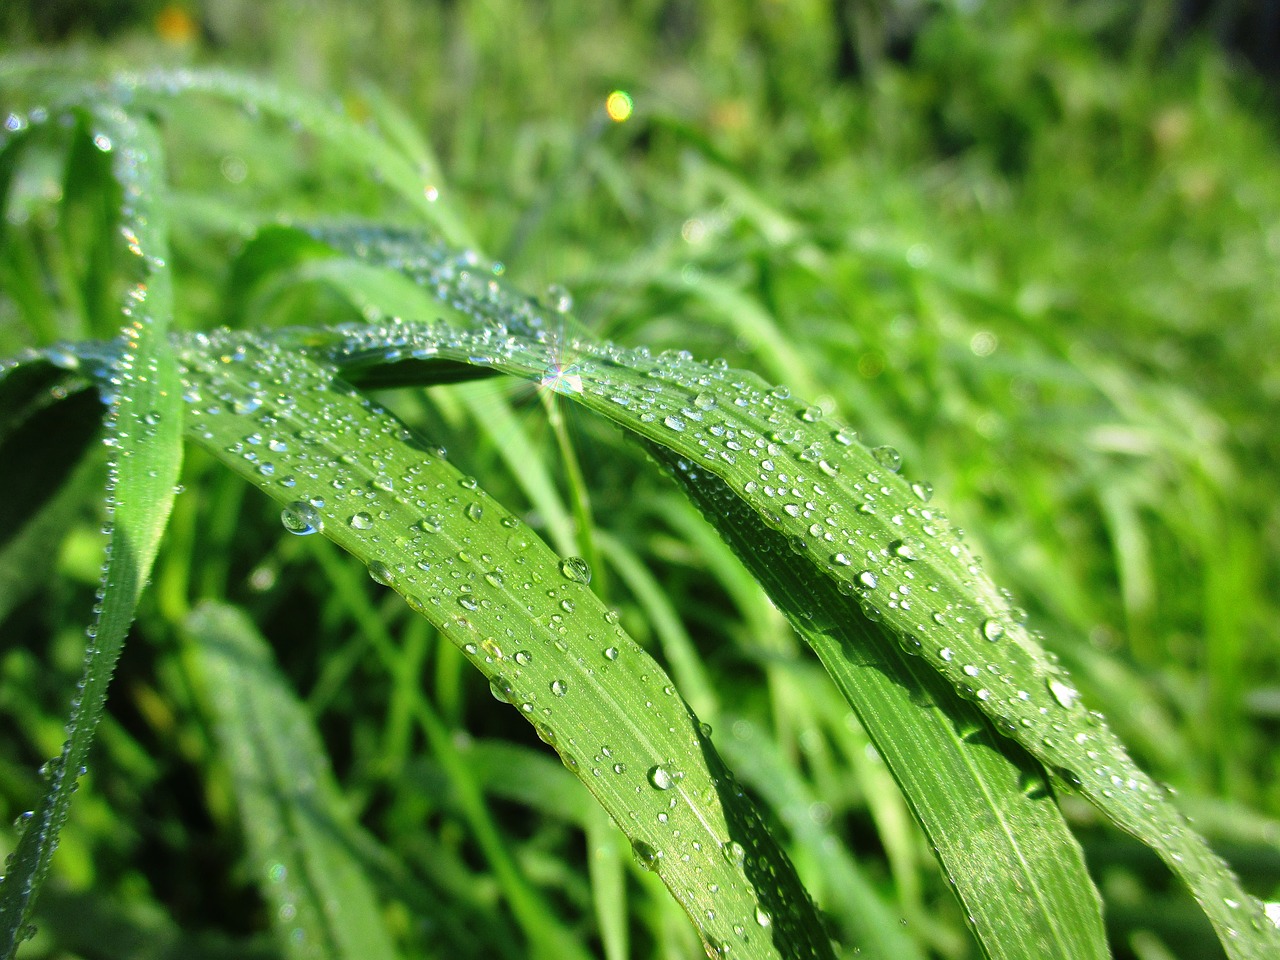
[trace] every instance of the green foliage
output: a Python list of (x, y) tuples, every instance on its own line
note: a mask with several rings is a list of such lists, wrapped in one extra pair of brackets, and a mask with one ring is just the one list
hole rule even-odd
[[(0, 505), (0, 614), (13, 644), (0, 665), (0, 702), (20, 732), (0, 759), (0, 791), (19, 818), (0, 896), (6, 957), (39, 926), (25, 953), (150, 948), (184, 956), (689, 956), (699, 940), (711, 956), (1163, 957), (1172, 945), (1196, 955), (1273, 956), (1279, 937), (1254, 892), (1274, 901), (1280, 879), (1269, 723), (1276, 687), (1272, 417), (1278, 385), (1256, 366), (1276, 336), (1273, 138), (1243, 105), (1249, 90), (1203, 50), (1159, 70), (1157, 28), (1060, 17), (1048, 3), (927, 18), (905, 70), (861, 47), (862, 83), (842, 81), (816, 5), (793, 13), (814, 28), (773, 38), (767, 13), (715, 14), (672, 33), (706, 100), (690, 99), (679, 73), (639, 84), (663, 12), (636, 13), (632, 39), (590, 98), (627, 84), (641, 110), (624, 124), (567, 121), (549, 47), (506, 42), (526, 8), (459, 25), (482, 72), (487, 112), (421, 93), (440, 160), (409, 119), (367, 86), (338, 109), (235, 73), (182, 69), (87, 82), (64, 60), (11, 61), (0, 73), (17, 101), (0, 154), (1, 305), (0, 444), (6, 466)], [(552, 44), (622, 28), (609, 4), (527, 35)], [(97, 583), (98, 395), (106, 402), (108, 560)], [(443, 52), (459, 37), (425, 16), (402, 41)], [(1243, 884), (1188, 824), (1181, 808), (1244, 874)], [(1158, 856), (1200, 904), (1172, 888)]]

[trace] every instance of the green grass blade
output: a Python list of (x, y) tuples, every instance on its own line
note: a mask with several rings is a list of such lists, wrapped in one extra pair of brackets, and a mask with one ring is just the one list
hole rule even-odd
[(823, 662), (894, 774), (966, 911), (966, 917), (988, 956), (995, 958), (1099, 958), (1109, 956), (1098, 895), (1088, 875), (1080, 849), (1063, 820), (1039, 766), (1014, 744), (997, 736), (983, 716), (924, 665), (910, 660), (879, 626), (866, 620), (832, 583), (797, 558), (779, 564), (792, 548), (719, 480), (663, 450), (650, 449), (669, 465), (684, 489), (714, 523)]
[(389, 960), (397, 955), (359, 858), (353, 852), (354, 820), (345, 808), (312, 719), (274, 666), (269, 647), (241, 610), (208, 602), (194, 610), (187, 623), (206, 684), (223, 756), (229, 767), (256, 876), (268, 902), (277, 937), (288, 957), (334, 960)]
[(116, 79), (122, 91), (165, 98), (203, 94), (275, 116), (336, 146), (352, 161), (366, 166), (384, 180), (408, 205), (454, 243), (474, 246), (470, 231), (448, 203), (439, 201), (440, 179), (429, 154), (421, 148), (405, 153), (351, 118), (314, 99), (247, 76), (222, 70), (162, 70)]
[(78, 780), (83, 771), (111, 677), (170, 512), (181, 459), (182, 414), (178, 378), (166, 330), (173, 310), (163, 186), (159, 176), (164, 159), (153, 129), (117, 112), (102, 112), (89, 117), (96, 147), (112, 152), (112, 169), (124, 192), (123, 228), (131, 251), (138, 255), (137, 282), (127, 293), (124, 311), (127, 321), (113, 361), (100, 385), (108, 400), (107, 437), (110, 450), (108, 505), (112, 508), (109, 554), (103, 571), (101, 609), (87, 649), (84, 676), (73, 703), (62, 753), (47, 764), (49, 788), (29, 816), (0, 891), (0, 956), (11, 957), (30, 932), (30, 918), (36, 895), (47, 873)]
[(830, 946), (791, 865), (773, 841), (661, 669), (617, 625), (586, 584), (586, 572), (557, 557), (498, 504), (382, 410), (336, 378), (334, 369), (256, 337), (220, 334), (192, 339), (181, 347), (191, 438), (284, 505), (285, 526), (301, 533), (320, 531), (367, 564), (373, 579), (398, 590), (488, 677), (494, 690), (531, 721), (627, 834), (639, 862), (657, 872), (695, 924), (709, 949), (742, 957), (830, 957)]
[(1232, 958), (1263, 958), (1280, 950), (1280, 932), (1226, 866), (1194, 832), (1160, 786), (1136, 765), (1100, 715), (1087, 709), (1065, 671), (1048, 656), (1006, 594), (998, 590), (941, 511), (928, 503), (931, 488), (899, 476), (901, 457), (890, 447), (866, 448), (849, 429), (755, 376), (676, 354), (650, 357), (647, 351), (552, 335), (557, 325), (523, 297), (487, 286), (479, 296), (471, 275), (436, 244), (417, 244), (403, 234), (367, 229), (316, 233), (349, 253), (401, 267), (483, 328), (469, 333), (427, 323), (353, 328), (331, 356), (366, 366), (420, 358), (473, 362), (542, 383), (722, 479), (811, 570), (849, 598), (908, 654), (916, 654), (996, 726), (1104, 812), (1113, 822), (1151, 847), (1191, 889)]

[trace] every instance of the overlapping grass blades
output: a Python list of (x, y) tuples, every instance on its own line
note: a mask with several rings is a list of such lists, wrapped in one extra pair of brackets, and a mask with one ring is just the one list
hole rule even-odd
[(627, 636), (587, 587), (591, 573), (578, 558), (557, 558), (522, 523), (387, 413), (337, 378), (335, 367), (255, 335), (223, 333), (186, 339), (179, 348), (190, 437), (282, 504), (285, 529), (302, 536), (322, 533), (366, 563), (373, 579), (398, 591), (489, 678), (496, 697), (516, 707), (581, 779), (629, 837), (638, 862), (657, 872), (690, 916), (711, 953), (758, 957), (830, 957), (824, 930), (793, 869), (715, 754), (709, 738), (657, 664)]
[[(354, 255), (404, 270), (480, 327), (466, 332), (438, 323), (402, 323), (351, 327), (317, 352), (362, 376), (398, 363), (466, 362), (533, 380), (610, 419), (634, 435), (694, 465), (698, 475), (712, 474), (760, 518), (761, 527), (843, 596), (856, 599), (862, 618), (871, 621), (909, 657), (916, 657), (1069, 787), (1080, 791), (1116, 824), (1152, 848), (1191, 889), (1232, 957), (1264, 957), (1280, 946), (1280, 934), (1226, 866), (1193, 831), (1160, 786), (1136, 766), (1100, 714), (1086, 709), (1066, 673), (1047, 655), (1007, 596), (997, 589), (939, 509), (930, 506), (930, 486), (899, 477), (900, 457), (891, 447), (866, 448), (847, 427), (825, 421), (821, 410), (754, 376), (680, 354), (652, 357), (647, 352), (548, 333), (553, 326), (530, 300), (504, 290), (471, 255), (453, 255), (438, 243), (416, 243), (400, 232), (315, 230), (313, 234)], [(795, 608), (792, 594), (778, 603), (800, 620), (821, 616), (818, 610)]]
[[(282, 504), (288, 530), (326, 535), (367, 564), (374, 579), (399, 591), (488, 676), (498, 697), (519, 707), (629, 835), (638, 860), (657, 871), (693, 919), (710, 950), (740, 956), (826, 956), (831, 948), (794, 873), (720, 764), (709, 739), (657, 666), (621, 633), (588, 588), (583, 565), (552, 553), (468, 479), (353, 387), (442, 383), (499, 372), (522, 377), (610, 419), (642, 441), (703, 510), (819, 655), (886, 758), (957, 889), (979, 940), (992, 957), (1105, 955), (1096, 894), (1046, 785), (1045, 769), (1157, 852), (1193, 890), (1232, 958), (1267, 958), (1280, 950), (1275, 929), (1079, 695), (930, 501), (928, 485), (898, 477), (899, 456), (889, 448), (866, 449), (848, 430), (755, 376), (680, 355), (655, 356), (591, 341), (571, 321), (503, 288), (481, 258), (403, 231), (327, 227), (310, 236), (373, 265), (401, 270), (439, 300), (448, 323), (419, 322), (414, 295), (380, 304), (410, 321), (256, 336), (226, 333), (180, 338), (192, 438)], [(161, 335), (171, 309), (159, 147), (150, 130), (114, 109), (81, 114), (96, 148), (111, 152), (125, 195), (125, 235), (142, 266), (130, 300), (131, 325), (119, 343), (44, 354), (93, 375), (110, 403), (114, 517), (101, 614), (65, 749), (0, 891), (6, 957), (22, 936), (101, 707), (106, 684), (167, 517), (178, 466), (181, 409), (169, 343)], [(207, 92), (298, 122), (372, 165), (424, 217), (458, 241), (466, 230), (421, 190), (429, 152), (410, 162), (369, 132), (306, 101), (227, 74), (183, 74), (125, 78), (101, 95), (120, 99)], [(363, 264), (312, 262), (307, 278), (366, 292), (381, 276)], [(282, 260), (259, 262), (265, 274), (309, 254), (296, 234), (279, 230)], [(29, 358), (30, 389), (60, 389)], [(618, 920), (613, 917), (610, 952), (622, 951)]]
[[(123, 191), (122, 230), (136, 262), (123, 310), (127, 326), (107, 352), (110, 363), (93, 371), (107, 404), (106, 423), (110, 455), (107, 500), (110, 517), (110, 541), (102, 578), (98, 619), (89, 632), (84, 674), (73, 699), (62, 752), (44, 766), (48, 787), (37, 808), (24, 817), (24, 831), (0, 885), (0, 956), (9, 957), (31, 932), (30, 919), (36, 895), (45, 877), (105, 703), (107, 687), (167, 522), (181, 462), (182, 406), (172, 349), (166, 335), (173, 309), (162, 148), (153, 128), (111, 108), (91, 108), (64, 115), (70, 123), (80, 124), (97, 149), (111, 153), (112, 169)], [(22, 147), (22, 133), (4, 149), (9, 153)], [(59, 351), (51, 356), (75, 366), (72, 356)]]

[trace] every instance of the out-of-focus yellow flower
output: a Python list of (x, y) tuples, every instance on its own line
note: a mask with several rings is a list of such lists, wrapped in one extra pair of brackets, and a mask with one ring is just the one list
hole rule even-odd
[(177, 4), (169, 4), (160, 10), (155, 19), (155, 29), (158, 36), (165, 42), (174, 46), (184, 46), (193, 43), (198, 33), (198, 23), (184, 7)]

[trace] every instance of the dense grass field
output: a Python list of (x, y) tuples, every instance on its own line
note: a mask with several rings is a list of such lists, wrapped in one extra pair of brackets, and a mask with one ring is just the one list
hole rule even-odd
[[(1280, 362), (1280, 108), (1274, 91), (1200, 35), (1173, 31), (1169, 5), (986, 2), (978, 4), (560, 3), (227, 3), (194, 20), (176, 7), (144, 8), (113, 38), (36, 47), (16, 21), (1, 62), (0, 356), (117, 337), (127, 296), (172, 297), (171, 344), (187, 392), (223, 390), (233, 417), (289, 395), (332, 394), (328, 507), (280, 488), (291, 454), (254, 430), (191, 409), (181, 476), (74, 800), (18, 957), (649, 957), (830, 955), (908, 958), (1071, 955), (1073, 941), (1141, 960), (1224, 956), (1210, 919), (1157, 855), (1172, 826), (1127, 833), (1070, 759), (1097, 712), (1274, 919), (1280, 916)], [(0, 717), (0, 852), (17, 851), (84, 690), (86, 629), (121, 590), (100, 596), (109, 471), (119, 483), (120, 422), (98, 444), (99, 401), (83, 379), (49, 380), (37, 395), (11, 369), (0, 383)], [(831, 488), (870, 470), (874, 523), (959, 526), (981, 600), (1002, 615), (966, 627), (1044, 645), (1047, 694), (1074, 716), (1058, 734), (1007, 729), (949, 655), (910, 657), (912, 598), (856, 578), (840, 545), (824, 549), (822, 507), (778, 493), (775, 513), (722, 456), (723, 482), (698, 474), (693, 421), (732, 408), (729, 386), (790, 420), (766, 439)], [(606, 780), (644, 774), (659, 797), (711, 784), (690, 808), (761, 840), (720, 849), (778, 882), (754, 907), (759, 936), (714, 939), (731, 894), (681, 895), (677, 858), (627, 819)], [(443, 527), (463, 553), (470, 522), (496, 603), (527, 557), (556, 584), (511, 648), (478, 652), (405, 581), (413, 549)], [(559, 721), (622, 730), (656, 701), (697, 715), (679, 764), (579, 750), (521, 708), (521, 676), (553, 669), (542, 702), (559, 703), (585, 649), (638, 665), (612, 701)], [(1008, 774), (1015, 822), (1053, 851), (1015, 876), (966, 846), (968, 787), (913, 779), (935, 763), (909, 713), (955, 734), (957, 762), (981, 785)], [(450, 523), (418, 507), (412, 540), (365, 537), (403, 519), (388, 476), (411, 448), (455, 490)], [(1080, 909), (1037, 944), (1034, 899), (1057, 891)], [(408, 324), (443, 317), (457, 330), (499, 316), (516, 346)], [(386, 408), (419, 438), (369, 464), (367, 438), (390, 425)], [(885, 570), (908, 571), (924, 543), (886, 538)], [(654, 382), (658, 419), (604, 393), (606, 367), (624, 400)], [(167, 504), (166, 460), (143, 443), (156, 503)], [(113, 395), (91, 346), (66, 363)], [(44, 107), (98, 103), (31, 135)], [(348, 467), (376, 488), (365, 506), (345, 499)], [(226, 355), (247, 359), (253, 378), (219, 381)], [(222, 327), (273, 331), (260, 340), (195, 336)], [(455, 598), (482, 623), (488, 587)], [(642, 744), (676, 731), (665, 719), (634, 734)], [(520, 647), (549, 623), (545, 654)], [(342, 394), (326, 370), (364, 391)]]

